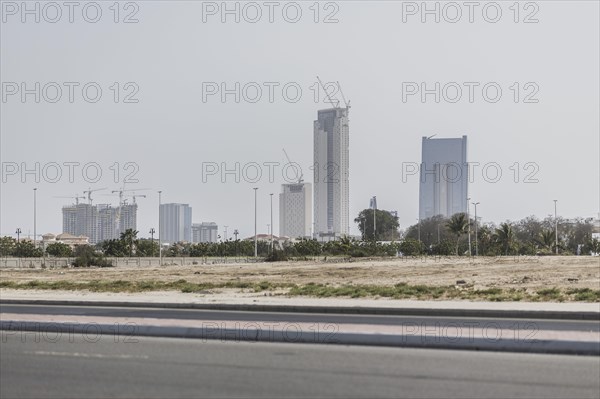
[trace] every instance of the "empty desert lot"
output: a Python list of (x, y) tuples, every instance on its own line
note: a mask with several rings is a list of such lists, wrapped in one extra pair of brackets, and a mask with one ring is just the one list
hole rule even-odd
[[(585, 256), (553, 257), (521, 257), (433, 258), (361, 259), (332, 263), (320, 261), (296, 261), (272, 263), (243, 263), (211, 264), (210, 260), (205, 264), (184, 266), (97, 268), (25, 269), (0, 269), (0, 286), (9, 288), (29, 286), (36, 289), (34, 282), (47, 286), (54, 283), (53, 289), (65, 289), (58, 284), (71, 284), (72, 289), (81, 289), (91, 282), (98, 291), (97, 283), (101, 282), (109, 290), (119, 290), (119, 284), (126, 282), (138, 284), (142, 290), (152, 290), (151, 283), (157, 283), (157, 289), (164, 290), (166, 284), (174, 284), (172, 289), (181, 290), (181, 284), (187, 284), (188, 292), (194, 291), (194, 285), (210, 285), (214, 293), (228, 290), (251, 292), (253, 285), (262, 285), (261, 291), (267, 290), (283, 296), (290, 292), (296, 295), (310, 295), (315, 291), (290, 291), (290, 287), (314, 284), (330, 287), (393, 287), (399, 284), (433, 287), (457, 287), (475, 292), (499, 288), (504, 292), (518, 292), (526, 295), (549, 289), (556, 288), (564, 292), (583, 289), (600, 290), (600, 258)], [(363, 292), (358, 296), (377, 296), (372, 289)], [(430, 298), (430, 295), (416, 295), (417, 298)], [(556, 300), (575, 300), (567, 296)], [(438, 299), (443, 299), (448, 295), (442, 294)], [(334, 296), (344, 296), (338, 292)]]

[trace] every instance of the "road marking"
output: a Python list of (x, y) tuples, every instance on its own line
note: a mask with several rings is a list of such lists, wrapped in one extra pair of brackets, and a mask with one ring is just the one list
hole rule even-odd
[(29, 354), (45, 356), (51, 356), (74, 357), (91, 358), (114, 359), (147, 359), (150, 357), (143, 355), (138, 356), (134, 355), (107, 355), (96, 353), (65, 352), (47, 351), (26, 351), (23, 353)]

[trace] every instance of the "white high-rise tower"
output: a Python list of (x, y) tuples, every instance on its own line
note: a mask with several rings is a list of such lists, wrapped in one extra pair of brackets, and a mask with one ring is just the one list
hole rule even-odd
[(333, 108), (318, 111), (318, 118), (314, 123), (314, 218), (315, 228), (314, 232), (316, 237), (337, 237), (349, 234), (349, 126), (348, 122), (349, 106), (345, 108)]

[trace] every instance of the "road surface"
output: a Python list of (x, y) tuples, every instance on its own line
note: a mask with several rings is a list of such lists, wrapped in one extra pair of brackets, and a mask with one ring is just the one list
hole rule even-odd
[(143, 337), (101, 336), (94, 343), (77, 334), (60, 336), (52, 342), (47, 339), (35, 341), (35, 333), (5, 335), (1, 344), (0, 369), (0, 394), (1, 398), (24, 397), (88, 398), (107, 397), (382, 397), (541, 398), (598, 398), (600, 394), (600, 357), (552, 355), (357, 346), (247, 342)]

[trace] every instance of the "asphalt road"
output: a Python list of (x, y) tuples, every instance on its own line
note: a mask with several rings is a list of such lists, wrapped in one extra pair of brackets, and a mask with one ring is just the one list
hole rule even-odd
[(24, 397), (89, 398), (114, 397), (386, 397), (535, 398), (598, 398), (600, 394), (600, 357), (544, 355), (444, 350), (274, 343), (205, 341), (189, 339), (128, 337), (103, 336), (95, 343), (76, 335), (62, 335), (53, 342), (46, 340), (35, 341), (31, 332), (4, 336), (1, 344), (0, 369), (0, 394), (2, 398)]
[(353, 314), (330, 314), (241, 311), (231, 311), (187, 309), (138, 308), (87, 306), (37, 305), (22, 305), (0, 304), (0, 313), (7, 313), (50, 315), (96, 316), (100, 317), (168, 319), (189, 320), (229, 320), (270, 322), (352, 324), (398, 326), (405, 324), (423, 324), (432, 325), (436, 323), (442, 326), (468, 322), (483, 325), (492, 322), (501, 329), (507, 330), (519, 325), (521, 329), (538, 330), (571, 331), (600, 332), (600, 324), (599, 320), (553, 320), (535, 319), (525, 320), (521, 318), (512, 319), (508, 318), (444, 317)]

